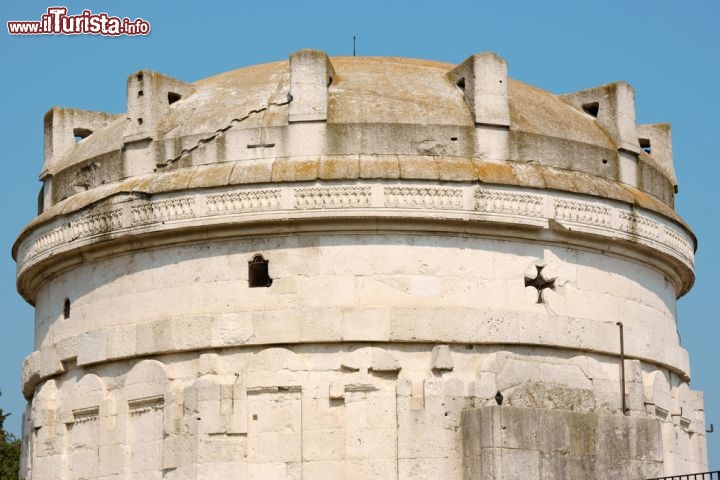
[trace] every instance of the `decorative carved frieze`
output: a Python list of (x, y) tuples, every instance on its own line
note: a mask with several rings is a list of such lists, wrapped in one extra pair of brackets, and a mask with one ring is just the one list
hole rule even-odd
[(334, 186), (332, 187), (318, 187), (298, 188), (294, 189), (295, 199), (295, 209), (301, 209), (345, 208), (350, 207), (367, 207), (371, 206), (371, 187), (367, 186)]
[[(22, 272), (37, 256), (88, 238), (122, 229), (158, 225), (175, 220), (239, 215), (255, 212), (278, 212), (293, 209), (297, 211), (307, 210), (369, 208), (417, 209), (443, 211), (457, 210), (495, 215), (515, 217), (515, 222), (522, 222), (522, 218), (537, 220), (551, 215), (557, 220), (591, 228), (599, 227), (597, 234), (604, 235), (603, 230), (612, 230), (636, 236), (639, 241), (661, 245), (692, 266), (694, 255), (694, 247), (691, 238), (680, 227), (639, 211), (630, 211), (624, 207), (579, 198), (557, 197), (548, 193), (499, 190), (468, 185), (462, 187), (394, 186), (350, 185), (346, 186), (316, 186), (232, 191), (220, 193), (196, 194), (177, 193), (176, 197), (153, 201), (138, 200), (113, 210), (90, 214), (92, 207), (64, 224), (40, 227), (21, 243), (18, 250), (18, 271)], [(474, 202), (466, 204), (464, 198), (474, 196)], [(546, 212), (545, 205), (552, 208)]]
[(280, 208), (281, 189), (265, 189), (263, 190), (257, 190), (234, 192), (230, 192), (219, 194), (207, 195), (207, 215), (220, 215), (247, 212), (275, 210)]
[(131, 400), (127, 402), (130, 415), (138, 415), (158, 410), (162, 410), (164, 406), (164, 396), (160, 395), (156, 396)]
[(676, 230), (668, 227), (669, 226), (663, 226), (664, 234), (664, 240), (662, 243), (682, 255), (688, 262), (693, 263), (694, 253), (694, 249), (690, 241), (686, 237)]
[(64, 225), (56, 227), (34, 239), (23, 243), (18, 252), (18, 264), (21, 265), (31, 258), (38, 254), (51, 249), (62, 244), (66, 241), (64, 232), (66, 231), (69, 224), (64, 224)]
[(134, 226), (152, 223), (160, 223), (168, 221), (190, 218), (195, 217), (194, 207), (195, 199), (191, 197), (182, 197), (173, 199), (149, 202), (145, 202), (136, 204), (131, 207)]
[(385, 207), (398, 208), (409, 208), (432, 209), (444, 210), (447, 209), (463, 209), (463, 189), (457, 188), (424, 187), (418, 186), (406, 187), (400, 186), (384, 187), (385, 203)]
[(556, 220), (562, 220), (577, 223), (611, 228), (611, 207), (590, 202), (561, 199), (556, 198), (553, 203), (554, 207), (554, 215)]
[(99, 420), (99, 407), (97, 406), (90, 407), (74, 410), (72, 412), (75, 424), (91, 422)]
[(87, 237), (112, 231), (122, 227), (121, 221), (122, 213), (122, 209), (116, 209), (110, 211), (87, 215), (83, 215), (69, 224), (73, 239), (83, 237)]
[(656, 240), (657, 240), (659, 236), (660, 224), (652, 219), (645, 217), (639, 215), (635, 212), (620, 211), (618, 215), (620, 223), (619, 227), (622, 231)]
[(539, 195), (488, 190), (483, 189), (475, 191), (475, 210), (483, 212), (490, 213), (536, 217), (543, 217), (543, 197)]

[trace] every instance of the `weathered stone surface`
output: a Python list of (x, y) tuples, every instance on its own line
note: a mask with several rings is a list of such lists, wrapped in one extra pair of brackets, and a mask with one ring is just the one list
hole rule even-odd
[(433, 348), (431, 354), (431, 365), (433, 370), (442, 371), (451, 371), (454, 367), (450, 350), (447, 345), (440, 345)]
[(463, 464), (466, 478), (509, 479), (531, 478), (560, 479), (584, 477), (601, 478), (647, 478), (660, 475), (663, 470), (663, 459), (660, 438), (660, 422), (652, 419), (544, 409), (526, 409), (502, 406), (496, 406), (464, 411), (462, 419), (463, 435)]
[[(676, 302), (693, 284), (695, 237), (674, 210), (675, 179), (669, 130), (664, 124), (636, 126), (632, 87), (622, 82), (560, 97), (508, 78), (506, 62), (494, 53), (475, 54), (458, 66), (420, 60), (329, 56), (304, 49), (283, 62), (248, 67), (190, 84), (148, 71), (138, 71), (128, 79), (127, 112), (121, 116), (55, 108), (46, 115), (46, 150), (41, 211), (15, 243), (18, 291), (36, 307), (35, 348), (23, 365), (23, 391), (29, 402), (23, 430), (23, 480), (153, 478), (184, 479), (511, 479), (638, 478), (706, 470), (703, 396), (689, 389), (689, 359), (677, 336)], [(626, 353), (624, 382), (620, 375), (620, 347)], [(621, 347), (618, 319), (624, 323), (624, 341)]]

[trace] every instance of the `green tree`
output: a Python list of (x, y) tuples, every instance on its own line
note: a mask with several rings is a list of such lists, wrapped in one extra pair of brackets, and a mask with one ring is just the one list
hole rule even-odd
[(5, 431), (4, 422), (10, 414), (6, 414), (0, 408), (0, 480), (17, 480), (19, 475), (20, 451), (20, 440), (15, 438), (13, 434)]

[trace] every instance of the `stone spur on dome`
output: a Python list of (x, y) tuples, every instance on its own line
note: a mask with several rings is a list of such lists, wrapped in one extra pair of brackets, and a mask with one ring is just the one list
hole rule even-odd
[(329, 57), (322, 51), (300, 50), (284, 61), (246, 67), (188, 84), (145, 69), (128, 77), (126, 113), (112, 114), (55, 107), (45, 115), (45, 153), (38, 213), (14, 244), (18, 291), (35, 309), (35, 349), (23, 365), (23, 391), (26, 398), (21, 479), (378, 479), (647, 478), (707, 470), (703, 394), (690, 389), (689, 361), (676, 332), (676, 300), (693, 286), (696, 238), (673, 207), (677, 189), (668, 124), (636, 125), (633, 89), (624, 81), (560, 96), (508, 78), (506, 61), (494, 53), (475, 54), (459, 65), (392, 57)]

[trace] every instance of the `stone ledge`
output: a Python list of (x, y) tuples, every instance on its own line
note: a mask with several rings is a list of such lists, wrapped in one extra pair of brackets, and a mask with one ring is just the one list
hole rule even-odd
[[(41, 347), (26, 358), (23, 367), (23, 390), (27, 395), (39, 382), (66, 371), (65, 362), (74, 361), (81, 367), (161, 354), (212, 351), (241, 347), (251, 348), (291, 343), (303, 345), (367, 342), (390, 345), (441, 343), (452, 345), (500, 346), (505, 345), (516, 347), (528, 346), (617, 357), (619, 348), (615, 322), (600, 323), (594, 320), (563, 317), (555, 319), (552, 330), (525, 327), (529, 324), (541, 324), (535, 313), (505, 312), (506, 321), (496, 320), (501, 313), (467, 308), (423, 307), (423, 311), (436, 320), (418, 325), (416, 309), (409, 307), (401, 308), (373, 309), (369, 319), (355, 314), (351, 320), (334, 325), (313, 325), (307, 319), (323, 318), (327, 313), (327, 307), (294, 310), (294, 319), (285, 312), (269, 312), (265, 315), (254, 315), (247, 311), (234, 314), (211, 314), (151, 321), (90, 331), (75, 337), (61, 339), (58, 343)], [(668, 350), (662, 341), (653, 342), (657, 347), (653, 352), (643, 348), (644, 343), (628, 337), (626, 341), (626, 356), (670, 370), (686, 380), (690, 379), (687, 352), (678, 345)], [(382, 313), (382, 329), (375, 325), (377, 331), (366, 331), (363, 335), (356, 324), (370, 321)], [(282, 329), (278, 329), (273, 319), (282, 320)], [(75, 345), (75, 349), (60, 349), (61, 345)], [(445, 322), (449, 316), (457, 321)]]
[(278, 227), (298, 231), (298, 221), (343, 219), (347, 230), (358, 219), (384, 218), (422, 220), (443, 224), (446, 233), (458, 229), (453, 223), (461, 222), (462, 233), (467, 233), (467, 224), (510, 228), (501, 235), (519, 237), (517, 228), (554, 230), (561, 233), (569, 244), (576, 244), (571, 237), (577, 234), (599, 238), (603, 242), (637, 247), (655, 253), (677, 265), (665, 268), (667, 275), (674, 279), (679, 297), (690, 288), (694, 280), (694, 240), (691, 233), (667, 218), (623, 203), (593, 197), (558, 192), (468, 184), (437, 185), (421, 182), (393, 182), (368, 181), (351, 184), (326, 184), (286, 185), (268, 188), (236, 187), (221, 189), (181, 191), (153, 196), (123, 196), (90, 206), (27, 231), (15, 246), (19, 290), (32, 304), (38, 280), (31, 277), (47, 270), (47, 264), (89, 247), (132, 237), (136, 243), (143, 234), (175, 235), (175, 242), (182, 242), (185, 230), (264, 222), (274, 224), (269, 232), (278, 232)]

